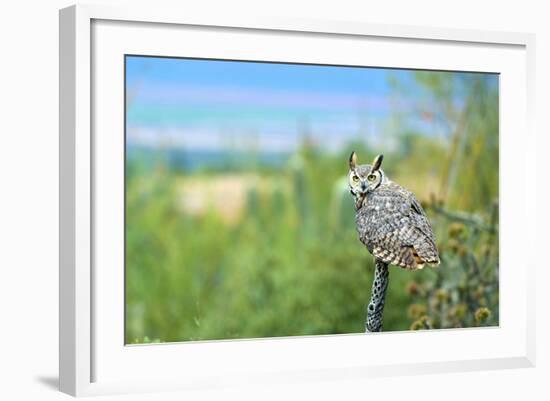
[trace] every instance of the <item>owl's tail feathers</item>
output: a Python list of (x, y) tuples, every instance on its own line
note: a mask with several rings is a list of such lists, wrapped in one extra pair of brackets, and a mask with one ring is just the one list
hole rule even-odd
[(413, 254), (416, 264), (416, 268), (419, 269), (423, 269), (426, 264), (430, 267), (435, 268), (439, 266), (440, 264), (440, 260), (438, 255), (431, 255), (427, 258), (423, 258), (418, 254), (416, 250), (413, 245), (412, 250)]
[(440, 265), (440, 261), (439, 259), (436, 261), (430, 262), (426, 262), (418, 263), (417, 261), (417, 268), (419, 269), (423, 269), (426, 265), (430, 267), (431, 268), (436, 268)]
[(409, 270), (416, 270), (423, 269), (425, 265), (432, 267), (437, 267), (440, 262), (438, 254), (435, 252), (421, 252), (420, 254), (414, 246), (404, 246), (397, 252), (377, 247), (373, 248), (373, 255), (378, 259), (390, 264)]

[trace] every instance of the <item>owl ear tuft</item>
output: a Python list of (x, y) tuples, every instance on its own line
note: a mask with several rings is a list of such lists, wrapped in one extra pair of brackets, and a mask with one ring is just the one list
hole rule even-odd
[(357, 156), (355, 152), (356, 151), (352, 151), (349, 158), (349, 165), (350, 169), (355, 169), (357, 164)]
[(373, 162), (372, 168), (371, 171), (374, 172), (378, 170), (381, 166), (383, 159), (383, 155), (381, 154), (377, 156), (376, 156)]

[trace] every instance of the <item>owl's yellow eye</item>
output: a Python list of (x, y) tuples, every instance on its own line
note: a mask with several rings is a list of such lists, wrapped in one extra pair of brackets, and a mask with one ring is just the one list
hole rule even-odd
[(352, 176), (352, 181), (356, 183), (359, 181), (359, 177), (357, 175), (353, 175), (355, 176)]
[(367, 180), (370, 182), (374, 181), (376, 179), (376, 175), (372, 174), (371, 174), (367, 176)]

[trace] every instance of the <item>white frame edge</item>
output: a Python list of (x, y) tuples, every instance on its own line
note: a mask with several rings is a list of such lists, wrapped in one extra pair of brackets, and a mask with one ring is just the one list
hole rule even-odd
[(59, 291), (59, 387), (61, 391), (77, 396), (84, 393), (90, 384), (91, 354), (90, 350), (91, 340), (90, 330), (91, 272), (91, 209), (90, 108), (90, 19), (86, 7), (73, 6), (60, 11), (59, 39), (60, 55), (59, 63), (60, 133), (59, 155), (60, 205), (59, 237), (60, 242)]
[[(526, 142), (532, 156), (528, 161), (531, 171), (536, 171), (536, 141), (533, 124), (535, 79), (535, 35), (526, 33), (496, 32), (413, 26), (370, 24), (357, 21), (324, 21), (297, 19), (259, 18), (254, 19), (187, 14), (151, 8), (116, 8), (108, 6), (77, 5), (59, 10), (59, 128), (60, 132), (59, 153), (59, 242), (59, 390), (74, 396), (104, 393), (98, 389), (92, 389), (91, 348), (91, 287), (92, 283), (91, 266), (92, 249), (91, 238), (92, 219), (91, 188), (91, 111), (90, 107), (91, 85), (91, 23), (93, 19), (197, 25), (203, 26), (368, 36), (500, 44), (525, 46), (527, 57), (527, 124)], [(529, 270), (527, 309), (527, 352), (524, 358), (508, 358), (445, 364), (425, 364), (416, 368), (416, 374), (535, 366), (535, 266), (530, 263), (526, 266)], [(354, 377), (383, 376), (394, 374), (406, 374), (406, 370), (389, 366), (382, 371), (374, 372), (370, 369), (358, 369)], [(124, 392), (117, 385), (104, 390), (111, 392)], [(529, 219), (533, 233), (536, 229), (534, 219)], [(533, 197), (531, 210), (535, 210), (536, 202)]]

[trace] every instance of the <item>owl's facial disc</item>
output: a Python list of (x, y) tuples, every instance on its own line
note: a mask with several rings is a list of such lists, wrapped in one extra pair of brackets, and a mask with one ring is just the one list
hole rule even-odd
[(356, 208), (360, 208), (363, 204), (365, 199), (369, 193), (375, 190), (384, 180), (384, 172), (380, 169), (373, 172), (371, 166), (365, 165), (361, 165), (354, 169), (350, 169), (349, 174), (349, 182), (350, 192), (355, 199), (356, 204)]
[(350, 192), (355, 199), (356, 209), (361, 208), (369, 192), (373, 191), (385, 181), (384, 172), (380, 169), (383, 159), (383, 155), (376, 156), (372, 165), (357, 165), (357, 155), (353, 152), (352, 152), (349, 159), (349, 173), (348, 177), (349, 181)]

